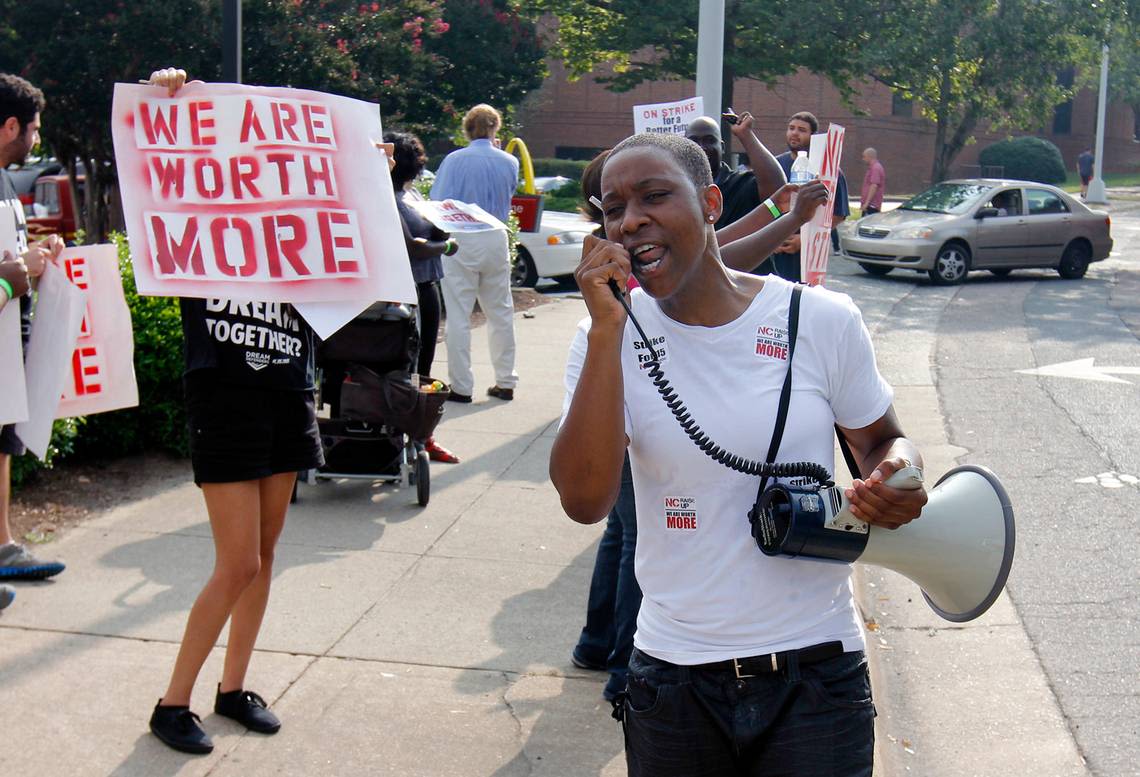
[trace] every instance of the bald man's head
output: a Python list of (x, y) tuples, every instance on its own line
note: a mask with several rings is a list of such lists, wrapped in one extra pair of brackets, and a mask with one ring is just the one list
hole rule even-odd
[(865, 164), (869, 164), (877, 159), (877, 150), (872, 147), (867, 147), (862, 154), (862, 159)]
[(715, 179), (720, 169), (723, 152), (723, 144), (721, 136), (719, 122), (709, 116), (702, 116), (690, 122), (686, 131), (686, 137), (700, 146), (708, 158), (712, 175)]

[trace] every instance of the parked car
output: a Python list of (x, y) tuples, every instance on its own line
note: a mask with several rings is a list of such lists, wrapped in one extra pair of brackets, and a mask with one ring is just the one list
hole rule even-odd
[(512, 287), (533, 287), (541, 276), (560, 280), (573, 274), (580, 260), (583, 240), (596, 226), (579, 214), (555, 211), (546, 211), (542, 214), (539, 232), (520, 232), (517, 257), (512, 268), (511, 279)]
[(569, 183), (574, 183), (573, 179), (563, 176), (542, 176), (534, 178), (535, 189), (541, 193), (554, 191)]
[(896, 267), (927, 272), (934, 283), (942, 285), (961, 283), (971, 270), (988, 270), (999, 277), (1021, 268), (1055, 268), (1063, 278), (1082, 278), (1089, 264), (1107, 258), (1113, 246), (1108, 213), (1092, 209), (1054, 186), (1018, 180), (962, 179), (942, 182), (908, 200), (895, 210), (866, 216), (840, 237), (844, 255), (872, 275), (885, 275)]

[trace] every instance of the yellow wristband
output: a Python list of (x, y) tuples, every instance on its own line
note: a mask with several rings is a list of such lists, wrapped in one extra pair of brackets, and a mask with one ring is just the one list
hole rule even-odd
[(774, 203), (772, 199), (768, 198), (762, 203), (769, 211), (772, 215), (774, 219), (778, 219), (782, 214), (778, 207)]

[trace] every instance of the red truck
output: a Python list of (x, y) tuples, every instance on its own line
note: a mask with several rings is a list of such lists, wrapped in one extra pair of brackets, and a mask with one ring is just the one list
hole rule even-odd
[[(76, 209), (67, 175), (43, 175), (36, 180), (31, 211), (27, 218), (29, 238), (45, 237), (53, 233), (58, 233), (69, 243), (74, 242), (77, 226)], [(85, 180), (83, 176), (78, 176), (77, 183), (81, 193)]]

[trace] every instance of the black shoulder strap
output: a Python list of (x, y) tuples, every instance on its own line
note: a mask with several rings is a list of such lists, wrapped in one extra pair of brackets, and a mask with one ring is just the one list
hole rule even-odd
[(853, 479), (858, 479), (862, 478), (859, 468), (848, 443), (840, 428), (836, 423), (835, 430), (840, 448)]
[[(790, 402), (792, 379), (792, 364), (797, 336), (800, 301), (803, 289), (802, 285), (796, 284), (793, 288), (790, 301), (788, 323), (788, 360), (787, 369), (779, 401), (778, 412), (771, 440), (766, 459), (767, 463), (773, 463), (778, 453), (787, 418)], [(758, 498), (764, 492), (769, 478), (765, 475), (761, 480), (758, 492)]]

